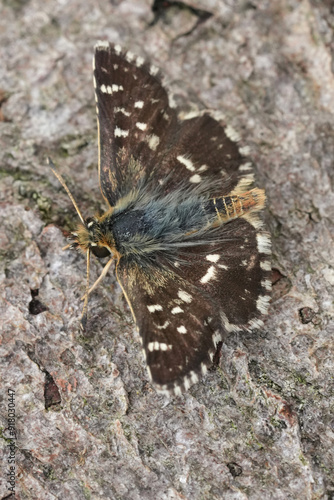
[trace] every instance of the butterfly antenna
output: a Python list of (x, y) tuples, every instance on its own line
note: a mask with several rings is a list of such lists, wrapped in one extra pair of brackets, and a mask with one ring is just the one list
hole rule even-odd
[[(106, 275), (111, 265), (114, 261), (114, 260), (113, 256), (107, 263), (103, 269), (103, 270), (99, 277), (92, 286), (93, 287), (90, 287), (88, 291), (88, 296), (92, 292), (103, 279)], [(81, 299), (81, 300), (85, 300), (86, 296), (86, 292), (85, 294)]]
[(86, 288), (84, 298), (84, 302), (81, 320), (81, 329), (84, 330), (86, 326), (87, 322), (87, 312), (88, 306), (89, 286), (90, 265), (90, 249), (88, 248), (86, 254), (87, 258), (87, 262), (86, 283)]
[(50, 158), (48, 156), (47, 160), (50, 167), (52, 171), (63, 187), (64, 188), (73, 204), (82, 223), (85, 224), (83, 217), (69, 189), (66, 184), (65, 180), (63, 178), (56, 170), (56, 168), (54, 164)]

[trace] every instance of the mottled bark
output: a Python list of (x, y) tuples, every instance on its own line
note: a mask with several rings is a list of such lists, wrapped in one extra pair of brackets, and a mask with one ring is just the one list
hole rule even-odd
[[(0, 349), (1, 447), (3, 459), (0, 486), (1, 499), (9, 494), (7, 478), (10, 435), (8, 427), (9, 389), (15, 390), (16, 498), (21, 499), (264, 499), (331, 499), (334, 494), (333, 339), (334, 227), (334, 109), (333, 42), (334, 11), (331, 2), (297, 0), (176, 2), (171, 9), (165, 1), (155, 18), (149, 0), (97, 2), (72, 0), (68, 2), (5, 0), (0, 7), (0, 159), (1, 177), (0, 284), (1, 290)], [(257, 185), (266, 188), (268, 199), (267, 218), (273, 239), (274, 293), (264, 331), (247, 334), (231, 334), (223, 346), (219, 367), (182, 397), (169, 399), (157, 395), (149, 384), (138, 338), (126, 303), (112, 272), (91, 296), (89, 328), (82, 334), (79, 327), (85, 276), (84, 256), (61, 249), (78, 220), (71, 203), (46, 165), (49, 154), (67, 180), (82, 211), (87, 216), (104, 207), (98, 186), (96, 129), (91, 64), (94, 42), (105, 37), (149, 58), (165, 72), (179, 104), (189, 99), (198, 107), (216, 108), (224, 114), (226, 122), (239, 131), (257, 169)], [(101, 264), (92, 259), (92, 282), (101, 271)]]

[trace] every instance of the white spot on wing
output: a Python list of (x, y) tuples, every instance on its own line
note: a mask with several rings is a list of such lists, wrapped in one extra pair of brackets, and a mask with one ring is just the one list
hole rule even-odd
[(264, 324), (262, 320), (258, 319), (254, 319), (249, 322), (249, 327), (250, 329), (254, 329), (263, 328), (264, 326)]
[(256, 235), (257, 243), (257, 247), (259, 252), (261, 253), (270, 254), (271, 252), (271, 243), (270, 239), (268, 235), (264, 233), (259, 233)]
[(179, 155), (178, 157), (177, 155), (177, 160), (184, 165), (185, 165), (186, 168), (191, 171), (195, 171), (195, 168), (191, 160), (181, 155)]
[(174, 307), (171, 311), (171, 313), (175, 315), (176, 314), (183, 313), (184, 311), (181, 307), (178, 306)]
[(139, 67), (143, 65), (144, 63), (144, 59), (142, 57), (138, 56), (136, 60), (136, 66)]
[(114, 50), (117, 55), (121, 55), (119, 54), (121, 53), (122, 49), (120, 45), (117, 44), (114, 46)]
[(154, 134), (152, 134), (145, 139), (148, 144), (149, 148), (153, 151), (155, 151), (157, 148), (159, 144), (160, 140), (158, 136)]
[(114, 107), (114, 112), (117, 113), (119, 112), (120, 113), (124, 114), (125, 116), (129, 116), (132, 114), (124, 109), (125, 108), (116, 107), (115, 109)]
[(177, 331), (182, 334), (186, 334), (187, 333), (187, 329), (182, 325), (178, 327), (177, 326)]
[(220, 255), (218, 254), (210, 254), (206, 256), (206, 260), (211, 261), (209, 262), (217, 263), (220, 258)]
[(164, 351), (166, 350), (170, 350), (172, 349), (172, 345), (171, 344), (161, 343), (160, 344), (160, 349)]
[(127, 137), (129, 133), (129, 131), (127, 130), (123, 130), (118, 127), (115, 127), (115, 129), (114, 133), (115, 137)]
[(147, 124), (146, 123), (138, 122), (137, 121), (136, 126), (137, 128), (143, 131), (146, 130), (147, 126)]
[(238, 170), (242, 172), (243, 171), (247, 171), (251, 169), (252, 167), (252, 163), (250, 162), (246, 162), (248, 163), (245, 163), (239, 166)]
[(178, 296), (182, 301), (187, 303), (191, 303), (193, 298), (192, 297), (191, 295), (186, 292), (182, 290), (179, 290), (178, 292)]
[(184, 120), (188, 120), (196, 117), (203, 116), (203, 111), (193, 110), (192, 111), (186, 112), (181, 112), (178, 114), (178, 118), (183, 121)]
[(261, 286), (265, 288), (268, 292), (269, 291), (272, 289), (272, 284), (270, 280), (269, 280), (266, 279), (261, 281)]
[(268, 296), (259, 296), (257, 300), (256, 305), (257, 309), (263, 314), (267, 314), (268, 309), (269, 307), (270, 297)]
[(203, 172), (207, 170), (208, 168), (209, 167), (205, 164), (203, 164), (198, 170), (199, 172)]
[(139, 109), (143, 108), (144, 102), (142, 101), (137, 101), (134, 103), (134, 107), (137, 108), (141, 108)]
[(190, 182), (193, 183), (200, 183), (202, 179), (200, 175), (196, 174), (192, 176), (189, 179)]
[(240, 141), (240, 137), (238, 133), (236, 132), (234, 128), (229, 125), (224, 129), (226, 135), (231, 141), (236, 142)]
[(249, 188), (249, 187), (254, 181), (254, 173), (251, 173), (244, 175), (239, 181), (236, 187), (231, 191), (230, 196), (233, 195), (237, 195)]
[(129, 62), (131, 62), (134, 58), (134, 54), (132, 52), (128, 51), (125, 56), (125, 59)]
[(104, 40), (100, 41), (98, 41), (95, 46), (95, 49), (100, 50), (104, 50), (109, 48), (109, 42)]
[(159, 68), (153, 65), (151, 65), (149, 71), (152, 76), (154, 76), (159, 72)]
[(180, 396), (182, 395), (182, 391), (180, 387), (176, 385), (174, 387), (174, 393), (176, 396)]
[(260, 266), (262, 270), (267, 271), (271, 271), (271, 265), (270, 261), (262, 261), (264, 262), (260, 262)]
[(157, 305), (147, 305), (148, 310), (152, 313), (156, 311), (162, 311), (163, 309), (161, 305), (159, 304), (155, 304)]
[(119, 86), (115, 84), (113, 84), (112, 87), (112, 92), (114, 92), (123, 91), (124, 89), (122, 85), (119, 85)]
[(214, 279), (216, 274), (216, 270), (215, 266), (210, 266), (207, 272), (200, 280), (201, 283), (204, 284), (208, 283), (211, 279)]
[(230, 323), (226, 315), (222, 312), (220, 314), (224, 327), (227, 332), (236, 332), (241, 331), (241, 328), (238, 326), (234, 324)]
[(150, 352), (155, 351), (166, 351), (172, 349), (172, 345), (170, 345), (165, 343), (154, 341), (156, 342), (150, 342), (147, 347)]
[(244, 156), (248, 156), (250, 154), (250, 150), (249, 146), (243, 146), (245, 147), (240, 147), (239, 150), (240, 154)]
[(190, 371), (189, 376), (190, 374), (191, 383), (194, 384), (198, 382), (199, 378), (197, 374), (193, 371)]
[(170, 322), (168, 320), (162, 325), (158, 325), (154, 323), (155, 327), (160, 330), (164, 330), (165, 329), (169, 326)]
[(242, 216), (242, 217), (256, 229), (258, 229), (262, 227), (263, 225), (263, 221), (253, 213), (247, 213)]
[(190, 381), (189, 381), (187, 376), (185, 376), (183, 380), (183, 382), (185, 390), (188, 390), (190, 387), (191, 386)]
[(222, 336), (219, 331), (215, 331), (212, 336), (212, 338), (214, 345), (218, 344), (222, 339)]

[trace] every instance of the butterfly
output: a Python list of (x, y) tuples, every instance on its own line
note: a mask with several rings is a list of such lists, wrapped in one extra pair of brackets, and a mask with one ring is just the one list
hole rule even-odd
[(87, 256), (88, 272), (90, 254), (108, 260), (100, 277), (91, 289), (86, 288), (83, 324), (86, 320), (88, 295), (114, 264), (116, 275), (139, 331), (150, 379), (158, 392), (178, 395), (198, 381), (211, 365), (218, 344), (222, 342), (228, 333), (263, 327), (262, 315), (267, 313), (270, 299), (271, 242), (260, 215), (266, 203), (264, 190), (253, 187), (254, 177), (251, 162), (246, 159), (242, 148), (238, 147), (239, 135), (229, 126), (224, 126), (207, 111), (186, 114), (177, 109), (172, 97), (164, 87), (160, 70), (140, 57), (106, 41), (101, 41), (96, 44), (93, 64), (99, 147), (98, 170), (101, 191), (107, 208), (106, 213), (84, 219), (60, 174), (55, 172), (77, 209), (81, 222), (72, 236), (71, 248), (81, 249)]

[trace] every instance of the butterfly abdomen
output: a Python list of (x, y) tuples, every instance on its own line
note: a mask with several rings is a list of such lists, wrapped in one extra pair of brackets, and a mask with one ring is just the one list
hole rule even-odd
[(247, 216), (251, 213), (258, 212), (264, 208), (265, 200), (265, 195), (264, 190), (256, 188), (240, 195), (230, 194), (232, 195), (219, 198), (213, 198), (208, 201), (205, 206), (207, 212), (216, 214), (217, 222), (221, 223), (228, 222), (239, 217)]

